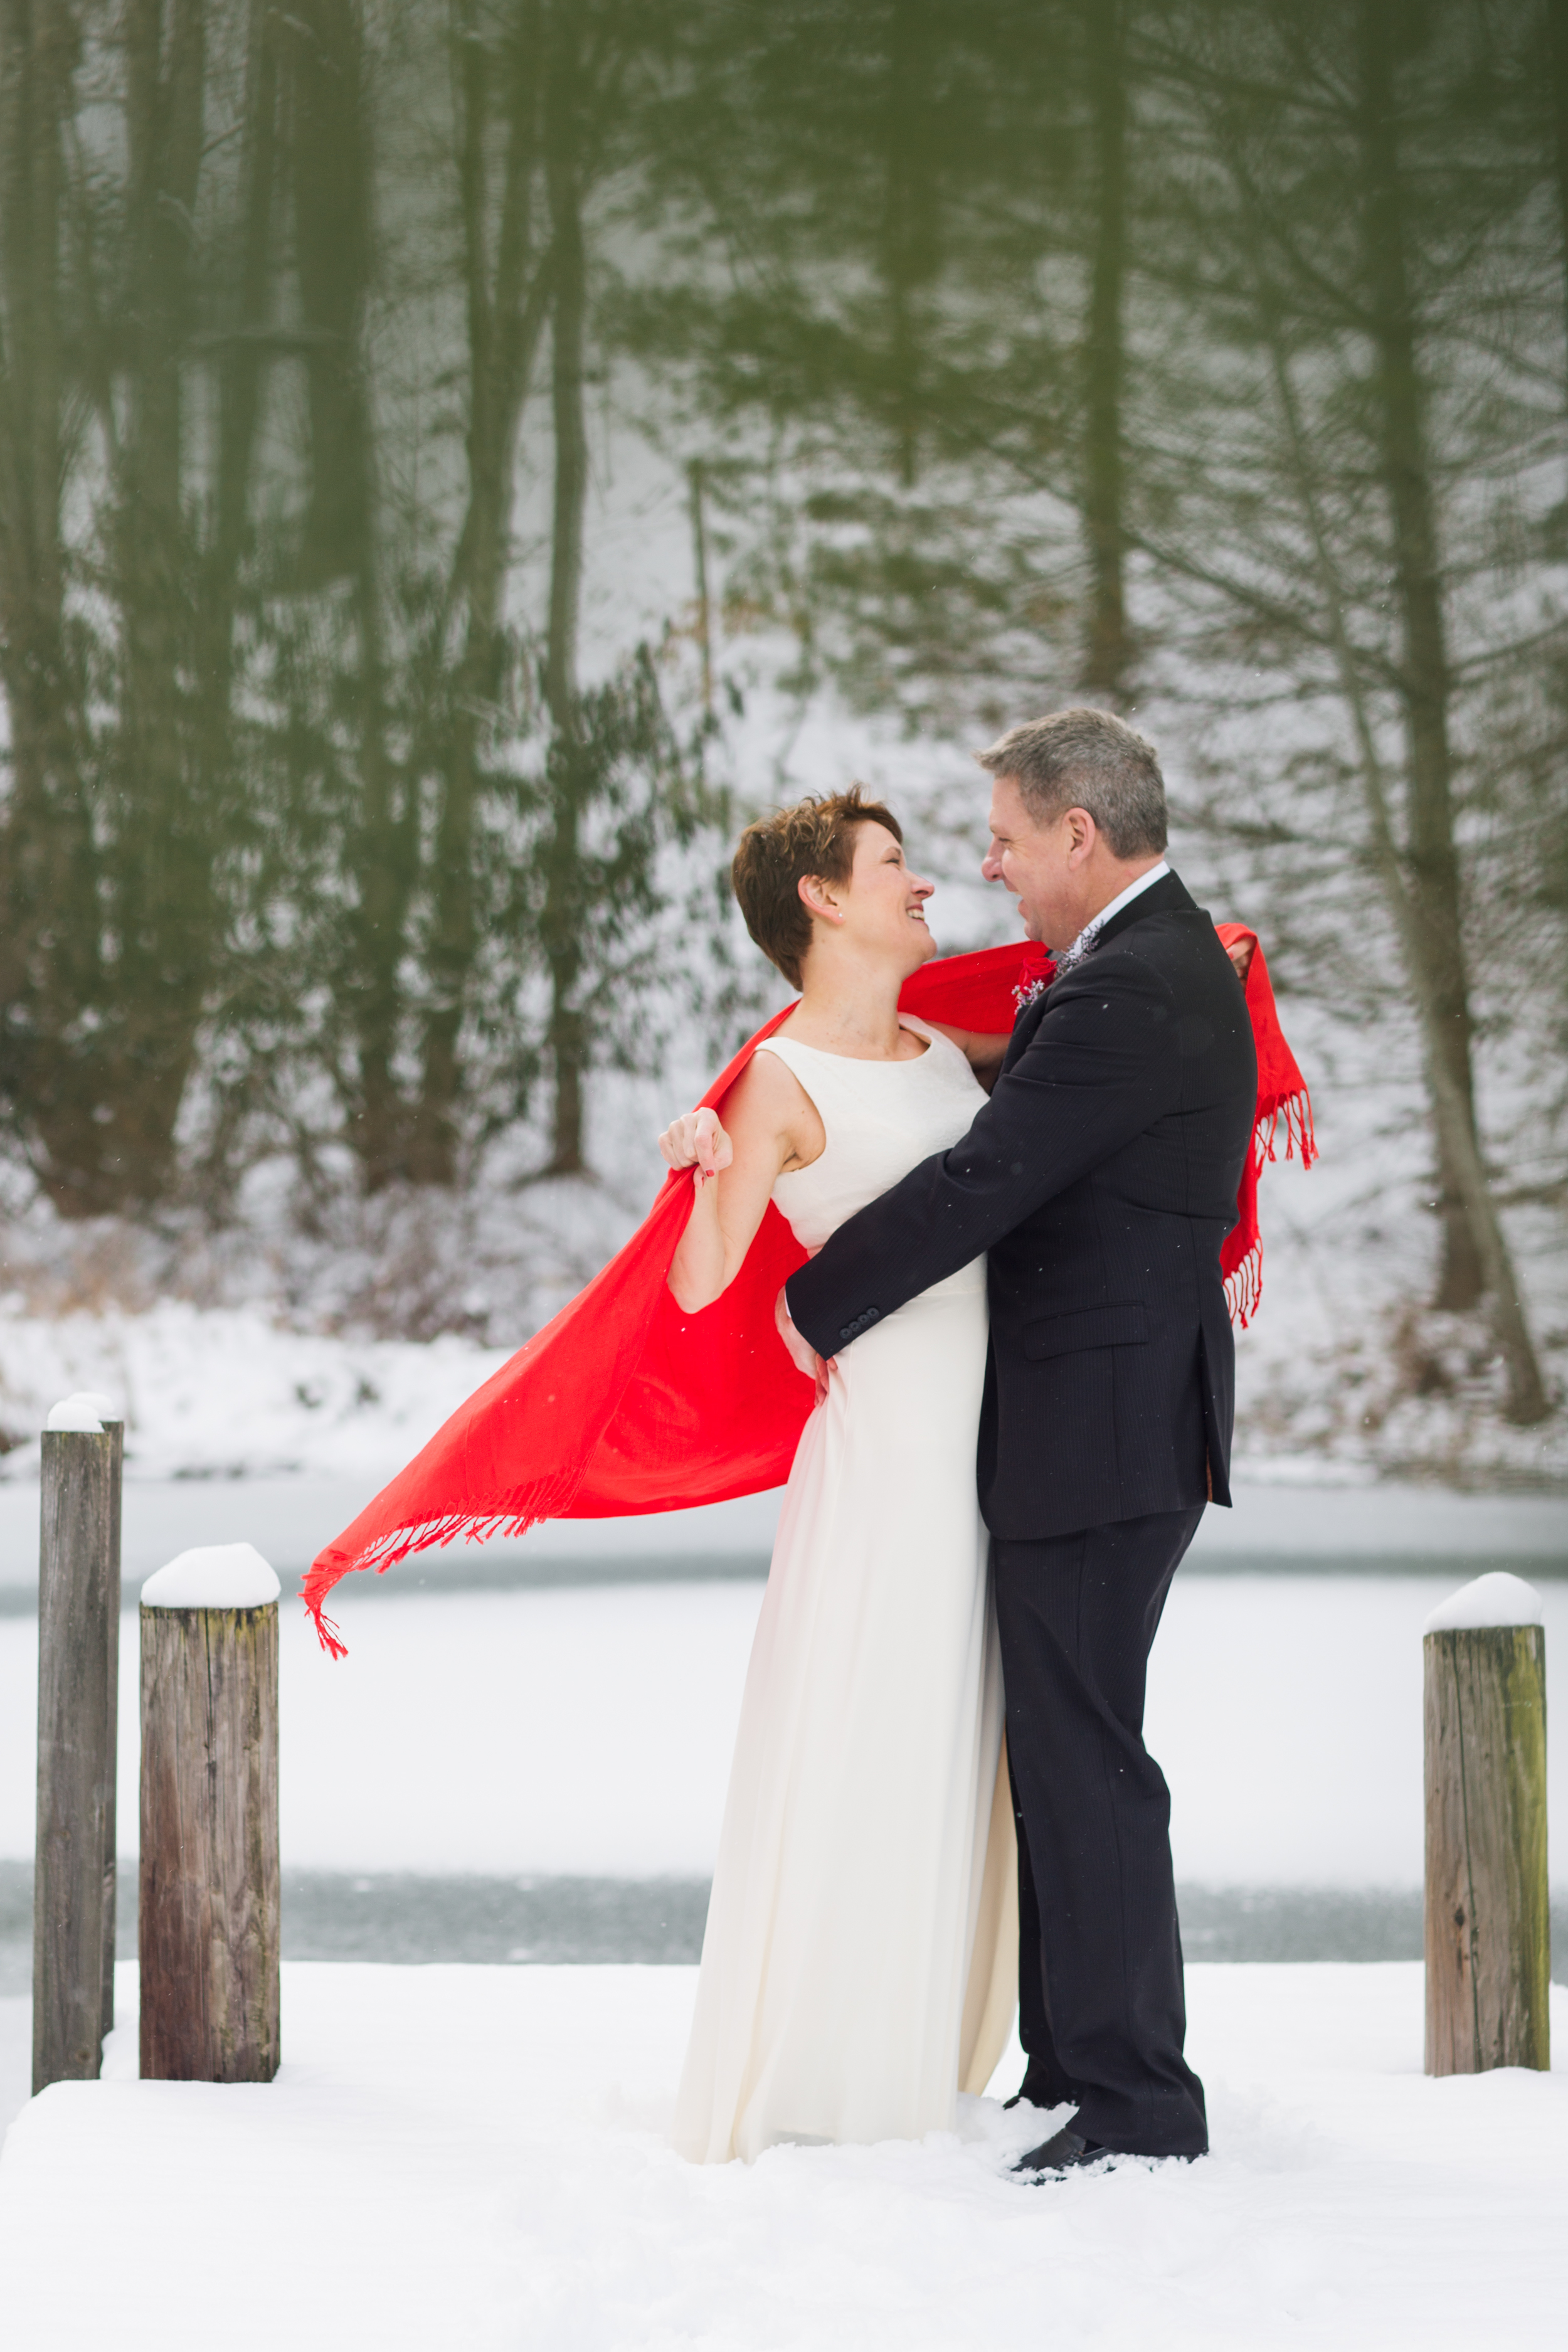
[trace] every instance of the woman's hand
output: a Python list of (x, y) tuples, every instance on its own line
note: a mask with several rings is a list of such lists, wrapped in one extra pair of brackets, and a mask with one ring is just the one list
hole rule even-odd
[(1257, 944), (1255, 939), (1244, 938), (1228, 944), (1226, 950), (1240, 980), (1245, 987), (1248, 971)]
[[(668, 1286), (683, 1312), (696, 1315), (720, 1297), (736, 1276), (767, 1213), (773, 1185), (785, 1166), (812, 1156), (799, 1131), (803, 1113), (816, 1118), (809, 1099), (781, 1057), (760, 1053), (746, 1066), (723, 1100), (728, 1131), (710, 1108), (679, 1118), (659, 1139), (663, 1156), (672, 1170), (695, 1171), (686, 1227), (671, 1261)], [(723, 1171), (722, 1186), (710, 1180)]]
[(733, 1161), (732, 1142), (711, 1108), (702, 1108), (679, 1118), (659, 1138), (659, 1148), (668, 1165), (673, 1169), (697, 1168), (697, 1191)]

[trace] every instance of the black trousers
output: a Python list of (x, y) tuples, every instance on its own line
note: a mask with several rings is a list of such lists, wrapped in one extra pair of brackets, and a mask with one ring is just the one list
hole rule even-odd
[(1208, 2147), (1203, 2086), (1183, 2058), (1185, 2021), (1182, 1959), (1169, 1842), (1170, 1793), (1142, 1738), (1147, 1661), (1172, 1579), (1202, 1518), (1202, 1505), (1037, 1541), (993, 1541), (992, 1555), (1005, 1694), (1008, 1752), (1018, 1833), (1020, 1917), (1020, 2033), (1028, 2059), (1026, 2095), (1037, 2105), (1076, 2104), (1075, 2130), (1111, 2148), (1161, 2156), (1202, 2154)]

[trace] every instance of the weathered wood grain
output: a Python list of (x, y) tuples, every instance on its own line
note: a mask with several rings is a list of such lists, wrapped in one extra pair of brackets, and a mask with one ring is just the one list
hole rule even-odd
[(41, 1444), (39, 1646), (33, 2030), (33, 2093), (57, 2081), (95, 2079), (100, 2072), (104, 2014), (106, 1855), (112, 1850), (115, 1752), (112, 1709), (118, 1633), (116, 1462), (118, 1441), (110, 1433), (44, 1432)]
[(117, 1780), (120, 1633), (121, 1606), (121, 1522), (124, 1423), (107, 1419), (102, 1425), (111, 1443), (110, 1549), (106, 1580), (106, 1697), (109, 1769), (106, 1787), (102, 1936), (103, 1939), (101, 2032), (107, 2036), (114, 2025), (114, 1975), (117, 1920)]
[(278, 1610), (276, 1602), (237, 1610), (141, 1608), (141, 1654), (140, 2071), (142, 2077), (236, 2083), (270, 2081), (279, 2063), (279, 1866), (278, 1817)]
[(1545, 1665), (1543, 1628), (1531, 1625), (1432, 1633), (1425, 1637), (1426, 2072), (1437, 2075), (1484, 2071), (1501, 2066), (1549, 2067), (1550, 1922), (1547, 1873)]

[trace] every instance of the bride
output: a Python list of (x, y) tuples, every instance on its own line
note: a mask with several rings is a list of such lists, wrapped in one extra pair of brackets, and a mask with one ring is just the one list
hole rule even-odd
[[(985, 1267), (979, 1258), (879, 1323), (830, 1371), (795, 1455), (747, 1677), (673, 2137), (694, 2161), (752, 2160), (770, 2146), (911, 2137), (953, 2126), (958, 2090), (984, 2091), (1012, 2025), (1016, 1979), (1016, 1849), (1002, 1750), (1003, 1697), (974, 1460), (987, 1348)], [(660, 1139), (668, 1163), (697, 1170), (691, 1213), (668, 1278), (680, 1309), (693, 1314), (719, 1298), (738, 1272), (772, 1199), (809, 1252), (861, 1206), (967, 1132), (1007, 1041), (921, 1022), (898, 1011), (901, 986), (936, 950), (924, 916), (932, 886), (909, 870), (896, 817), (856, 790), (790, 807), (746, 830), (733, 860), (733, 885), (752, 937), (802, 995), (790, 1019), (759, 1045), (722, 1108), (687, 1114)]]

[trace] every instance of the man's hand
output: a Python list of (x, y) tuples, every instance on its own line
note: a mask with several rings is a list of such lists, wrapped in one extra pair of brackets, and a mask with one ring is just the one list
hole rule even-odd
[(775, 1304), (775, 1325), (792, 1360), (799, 1370), (815, 1382), (818, 1403), (826, 1396), (833, 1360), (823, 1360), (794, 1325), (788, 1311), (785, 1291), (782, 1286)]
[(1248, 971), (1256, 947), (1256, 940), (1244, 938), (1227, 945), (1226, 952), (1239, 979), (1245, 987)]
[(731, 1142), (712, 1108), (703, 1108), (679, 1118), (659, 1138), (659, 1148), (668, 1165), (673, 1169), (696, 1167), (698, 1190), (731, 1164), (733, 1157)]

